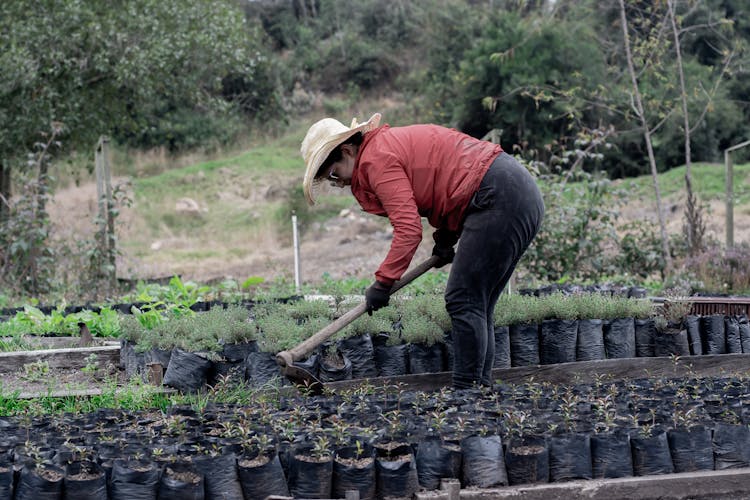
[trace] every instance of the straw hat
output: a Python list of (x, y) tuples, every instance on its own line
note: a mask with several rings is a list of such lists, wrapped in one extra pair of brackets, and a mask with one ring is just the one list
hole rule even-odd
[(300, 151), (304, 159), (306, 167), (303, 183), (303, 190), (309, 205), (314, 205), (313, 189), (319, 184), (320, 180), (315, 178), (321, 166), (335, 148), (358, 132), (366, 133), (378, 127), (381, 119), (381, 113), (375, 113), (366, 123), (358, 124), (355, 117), (348, 128), (340, 122), (332, 118), (324, 118), (311, 126), (302, 142)]

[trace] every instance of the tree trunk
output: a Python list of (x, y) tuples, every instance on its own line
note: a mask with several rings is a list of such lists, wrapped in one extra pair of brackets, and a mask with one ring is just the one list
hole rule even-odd
[(702, 246), (702, 240), (705, 229), (703, 225), (703, 220), (699, 203), (692, 189), (691, 160), (691, 136), (687, 98), (687, 89), (686, 89), (679, 37), (679, 32), (675, 17), (675, 6), (673, 0), (667, 0), (667, 4), (674, 41), (678, 74), (680, 83), (680, 93), (683, 116), (683, 124), (685, 136), (685, 142), (684, 146), (686, 171), (685, 175), (686, 193), (687, 191), (685, 214), (685, 234), (687, 241), (688, 252), (691, 256), (696, 254)]
[(651, 134), (646, 117), (638, 84), (631, 51), (630, 41), (624, 0), (619, 0), (622, 31), (626, 58), (633, 88), (633, 94), (635, 110), (641, 122), (647, 149), (654, 187), (657, 210), (661, 233), (662, 247), (665, 265), (664, 275), (670, 275), (672, 267), (672, 262), (667, 230), (664, 216), (658, 179), (658, 173), (651, 138)]
[(6, 222), (9, 216), (10, 202), (12, 194), (11, 189), (11, 166), (4, 161), (0, 161), (0, 223)]
[(46, 216), (46, 205), (48, 190), (48, 164), (46, 156), (46, 149), (40, 156), (38, 167), (37, 190), (37, 215), (36, 213), (37, 220), (43, 220)]

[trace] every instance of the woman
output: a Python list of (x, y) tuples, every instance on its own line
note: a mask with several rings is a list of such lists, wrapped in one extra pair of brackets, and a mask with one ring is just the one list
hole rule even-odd
[[(494, 308), (500, 294), (541, 225), (544, 209), (541, 194), (530, 173), (498, 145), (476, 139), (455, 130), (435, 125), (414, 125), (403, 127), (379, 126), (381, 115), (376, 113), (365, 123), (346, 126), (331, 117), (312, 124), (302, 143), (301, 152), (306, 164), (303, 189), (309, 204), (314, 204), (314, 187), (325, 179), (342, 188), (348, 186), (365, 212), (388, 217), (393, 227), (393, 238), (389, 252), (375, 274), (375, 281), (366, 291), (365, 297), (368, 313), (388, 305), (391, 286), (407, 269), (421, 241), (423, 216), (435, 228), (433, 254), (441, 259), (438, 267), (453, 262), (445, 293), (446, 308), (451, 318), (454, 347), (453, 387), (466, 388), (476, 384), (490, 385), (494, 353)], [(461, 239), (456, 252), (453, 247)]]

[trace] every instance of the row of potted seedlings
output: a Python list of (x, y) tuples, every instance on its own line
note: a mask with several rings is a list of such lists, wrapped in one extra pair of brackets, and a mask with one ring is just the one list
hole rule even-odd
[(60, 498), (125, 499), (218, 498), (257, 499), (276, 494), (298, 498), (344, 498), (347, 491), (357, 490), (362, 498), (409, 497), (419, 490), (436, 490), (443, 478), (457, 479), (465, 487), (485, 488), (597, 478), (613, 478), (750, 467), (750, 385), (745, 377), (650, 379), (608, 381), (604, 376), (589, 383), (561, 385), (530, 383), (456, 391), (417, 392), (377, 387), (318, 397), (287, 397), (260, 392), (250, 405), (210, 405), (198, 408), (171, 406), (166, 413), (104, 409), (84, 415), (0, 417), (0, 497), (21, 499)]
[[(563, 295), (559, 293), (540, 297), (515, 295), (502, 297), (495, 310), (495, 368), (619, 358), (735, 353), (750, 352), (750, 325), (746, 316), (689, 316), (690, 303), (678, 301), (658, 308), (648, 300), (590, 294)], [(166, 368), (165, 383), (184, 391), (193, 391), (227, 376), (259, 386), (279, 378), (275, 353), (292, 347), (324, 327), (348, 305), (339, 303), (333, 307), (324, 300), (255, 304), (250, 314), (242, 307), (213, 310), (196, 315), (173, 318), (146, 328), (137, 316), (123, 318), (123, 365), (129, 375), (145, 370), (146, 364), (156, 362)], [(300, 363), (324, 382), (371, 377), (440, 372), (452, 369), (452, 343), (450, 322), (441, 295), (420, 295), (400, 300), (372, 316), (362, 316)]]

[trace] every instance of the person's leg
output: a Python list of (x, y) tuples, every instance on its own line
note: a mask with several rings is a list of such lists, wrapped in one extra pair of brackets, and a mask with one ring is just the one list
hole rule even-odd
[(446, 307), (452, 321), (454, 345), (454, 387), (465, 388), (475, 383), (488, 383), (494, 352), (494, 336), (492, 314), (497, 299), (521, 256), (538, 230), (543, 212), (543, 201), (534, 180), (523, 167), (507, 154), (501, 154), (485, 176), (467, 214), (446, 289)]

